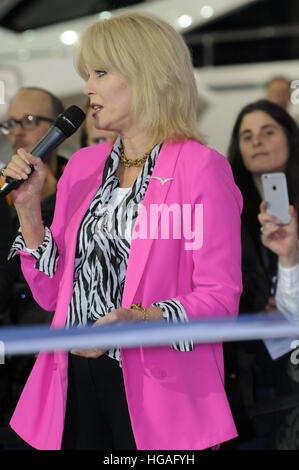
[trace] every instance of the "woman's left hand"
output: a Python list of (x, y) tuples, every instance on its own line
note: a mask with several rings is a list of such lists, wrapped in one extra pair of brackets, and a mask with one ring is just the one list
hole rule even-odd
[(291, 222), (285, 225), (281, 225), (279, 219), (271, 215), (266, 212), (266, 203), (264, 200), (260, 205), (260, 212), (258, 216), (258, 220), (262, 226), (262, 241), (264, 245), (278, 255), (280, 264), (285, 267), (290, 267), (296, 265), (299, 261), (298, 238), (298, 233), (297, 214), (293, 206), (290, 206), (289, 211), (291, 218)]
[[(140, 311), (133, 309), (128, 309), (120, 308), (109, 312), (106, 316), (102, 317), (95, 321), (92, 327), (96, 327), (112, 323), (131, 321), (133, 322), (143, 320), (142, 316)], [(98, 349), (94, 349), (86, 350), (72, 350), (70, 351), (72, 354), (88, 358), (97, 358), (103, 355), (107, 350)]]

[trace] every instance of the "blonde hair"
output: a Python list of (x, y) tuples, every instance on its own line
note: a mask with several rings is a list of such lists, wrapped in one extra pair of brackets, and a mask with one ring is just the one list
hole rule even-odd
[(103, 69), (119, 74), (131, 83), (133, 92), (131, 114), (131, 120), (152, 136), (152, 144), (166, 140), (193, 139), (203, 143), (204, 139), (198, 128), (196, 114), (198, 99), (198, 95), (190, 53), (188, 48), (181, 36), (167, 23), (150, 15), (134, 12), (128, 12), (108, 20), (100, 21), (90, 26), (82, 36), (76, 61), (77, 69), (82, 78), (87, 80), (89, 75), (86, 69), (86, 65), (96, 70)]

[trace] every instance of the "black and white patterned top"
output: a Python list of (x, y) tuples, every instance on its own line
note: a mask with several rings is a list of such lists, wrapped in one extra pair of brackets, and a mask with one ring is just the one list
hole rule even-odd
[[(73, 293), (67, 315), (66, 327), (75, 325), (83, 326), (120, 307), (122, 298), (130, 249), (132, 231), (158, 155), (162, 144), (156, 145), (152, 150), (142, 170), (131, 188), (119, 188), (119, 179), (115, 176), (119, 163), (119, 151), (122, 144), (119, 136), (105, 164), (102, 183), (93, 200), (83, 218), (78, 231), (74, 273)], [(35, 267), (50, 277), (54, 275), (59, 255), (58, 250), (49, 228), (45, 227), (45, 241), (35, 250), (28, 250), (37, 260)], [(152, 303), (153, 306), (159, 306), (163, 312), (163, 318), (169, 322), (184, 322), (189, 321), (184, 308), (177, 299), (169, 299), (164, 301)], [(190, 339), (171, 344), (174, 349), (181, 351), (192, 351), (193, 343)], [(16, 250), (27, 250), (21, 232), (13, 244), (10, 256), (16, 255)], [(120, 352), (117, 348), (109, 350), (107, 354), (116, 360), (120, 360)]]

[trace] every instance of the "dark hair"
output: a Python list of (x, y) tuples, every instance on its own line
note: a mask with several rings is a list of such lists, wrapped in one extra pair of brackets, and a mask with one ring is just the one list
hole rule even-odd
[(290, 203), (294, 205), (299, 215), (299, 130), (297, 125), (293, 118), (281, 106), (264, 99), (246, 105), (240, 112), (234, 125), (228, 151), (228, 159), (231, 164), (235, 180), (243, 195), (244, 201), (244, 208), (246, 213), (246, 207), (251, 198), (252, 204), (259, 204), (260, 199), (257, 194), (253, 181), (252, 175), (245, 167), (241, 153), (239, 143), (239, 134), (242, 121), (245, 115), (257, 111), (262, 111), (269, 115), (273, 119), (282, 127), (287, 139), (289, 151), (289, 157), (286, 166), (285, 172), (287, 180), (289, 193)]
[(49, 91), (42, 88), (36, 87), (23, 87), (18, 91), (22, 90), (35, 91), (39, 91), (44, 93), (48, 95), (50, 99), (51, 105), (51, 109), (52, 117), (55, 118), (60, 114), (64, 112), (64, 106), (62, 102), (57, 96), (53, 94)]

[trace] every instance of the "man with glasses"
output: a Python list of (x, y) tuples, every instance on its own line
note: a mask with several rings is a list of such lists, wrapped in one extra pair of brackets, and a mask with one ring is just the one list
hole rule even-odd
[[(7, 136), (14, 153), (21, 147), (30, 152), (33, 148), (48, 130), (58, 115), (64, 111), (63, 103), (54, 95), (46, 90), (35, 87), (26, 87), (20, 89), (13, 97), (10, 102), (8, 108), (6, 121), (0, 124), (0, 128), (3, 134)], [(42, 195), (42, 200), (56, 192), (57, 181), (62, 173), (62, 169), (66, 163), (66, 159), (57, 156), (56, 150), (47, 159), (48, 172)]]
[[(21, 147), (30, 152), (33, 148), (46, 133), (58, 115), (65, 111), (62, 102), (54, 95), (46, 90), (35, 87), (26, 87), (18, 90), (9, 103), (6, 120), (0, 124), (0, 129), (7, 137), (14, 153)], [(0, 264), (0, 294), (1, 302), (0, 311), (10, 300), (11, 285), (14, 284), (14, 294), (15, 304), (10, 309), (14, 315), (13, 321), (20, 323), (42, 323), (51, 321), (51, 313), (43, 311), (34, 301), (30, 291), (23, 279), (17, 257), (14, 257), (9, 262)], [(67, 161), (64, 157), (58, 156), (56, 150), (47, 158), (47, 175), (42, 194), (42, 215), (45, 225), (51, 224), (54, 213), (56, 194), (57, 182), (62, 173)], [(18, 286), (20, 292), (16, 292), (16, 285)], [(15, 231), (19, 228), (16, 224)]]

